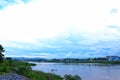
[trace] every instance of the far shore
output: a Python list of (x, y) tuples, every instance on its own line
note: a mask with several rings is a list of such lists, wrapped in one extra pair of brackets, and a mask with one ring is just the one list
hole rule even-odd
[[(102, 61), (99, 61), (99, 62), (90, 61), (89, 62), (87, 61), (87, 62), (82, 62), (82, 61), (81, 62), (54, 62), (54, 61), (40, 61), (40, 63), (43, 63), (44, 62), (44, 63), (65, 63), (65, 64), (74, 64), (74, 63), (77, 64), (78, 63), (78, 64), (84, 64), (85, 63), (85, 64), (93, 63), (93, 64), (113, 64), (113, 65), (120, 65), (120, 61), (104, 61), (102, 62)], [(32, 63), (32, 66), (35, 66), (36, 64), (34, 62), (39, 62), (39, 61), (29, 61), (30, 63)], [(33, 62), (33, 63), (32, 62)]]

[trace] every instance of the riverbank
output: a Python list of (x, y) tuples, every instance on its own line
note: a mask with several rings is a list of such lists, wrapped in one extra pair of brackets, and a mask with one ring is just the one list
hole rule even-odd
[[(80, 63), (78, 64), (82, 63), (80, 64), (87, 63), (100, 64), (106, 64), (111, 65), (109, 64), (114, 65), (120, 65), (120, 61), (80, 61), (78, 62), (62, 62), (65, 63), (69, 64), (72, 63)], [(57, 62), (56, 61), (56, 63), (57, 63)], [(58, 63), (59, 63), (59, 62), (58, 61)], [(61, 63), (61, 62), (60, 61), (60, 63)]]
[(4, 60), (4, 62), (2, 63), (0, 63), (0, 80), (63, 80), (63, 78), (61, 76), (53, 74), (41, 72), (42, 71), (34, 71), (31, 69), (31, 65), (32, 66), (36, 64), (30, 63), (19, 61), (17, 61), (9, 59), (10, 60)]
[[(104, 64), (119, 64), (120, 66), (120, 61), (106, 61), (108, 60), (104, 61), (73, 61), (75, 60), (71, 61), (58, 61), (60, 60), (56, 61), (52, 60), (54, 61), (40, 61), (41, 62), (52, 63), (93, 63), (97, 64), (95, 63)], [(35, 62), (39, 62), (39, 61), (33, 61)]]
[(84, 59), (74, 58), (70, 58), (56, 59), (41, 59), (37, 58), (39, 59), (27, 59), (23, 61), (28, 61), (39, 62), (43, 62), (52, 63), (50, 62), (57, 63), (95, 63), (108, 64), (120, 64), (120, 60), (109, 60), (106, 58), (88, 58)]

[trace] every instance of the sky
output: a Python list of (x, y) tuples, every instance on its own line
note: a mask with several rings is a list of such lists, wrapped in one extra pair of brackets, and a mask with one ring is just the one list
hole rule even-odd
[(31, 57), (50, 58), (81, 58), (98, 57), (102, 57), (116, 55), (120, 56), (120, 9), (119, 0), (0, 0), (0, 44), (5, 48), (6, 52), (4, 53), (6, 57)]

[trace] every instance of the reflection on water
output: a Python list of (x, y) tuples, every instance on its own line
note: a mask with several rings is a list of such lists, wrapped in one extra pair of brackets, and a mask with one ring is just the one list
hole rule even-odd
[(41, 71), (53, 73), (63, 76), (66, 74), (78, 75), (81, 76), (82, 80), (120, 80), (120, 65), (112, 65), (98, 64), (93, 64), (91, 63), (87, 64), (89, 63), (80, 64), (82, 63), (78, 64), (79, 63), (75, 64), (76, 63), (71, 64), (57, 63), (38, 63), (34, 62), (38, 65), (32, 67), (33, 70), (39, 70)]

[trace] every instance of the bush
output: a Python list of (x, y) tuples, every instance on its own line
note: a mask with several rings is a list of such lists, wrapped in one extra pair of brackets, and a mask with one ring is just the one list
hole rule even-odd
[(82, 80), (80, 79), (82, 78), (77, 75), (73, 76), (69, 74), (70, 75), (64, 75), (64, 79), (67, 80)]
[(19, 74), (24, 75), (29, 74), (27, 73), (31, 70), (29, 68), (24, 66), (16, 67), (19, 68), (15, 71)]
[(6, 64), (1, 64), (0, 67), (0, 72), (8, 73), (12, 70), (11, 67), (4, 65)]

